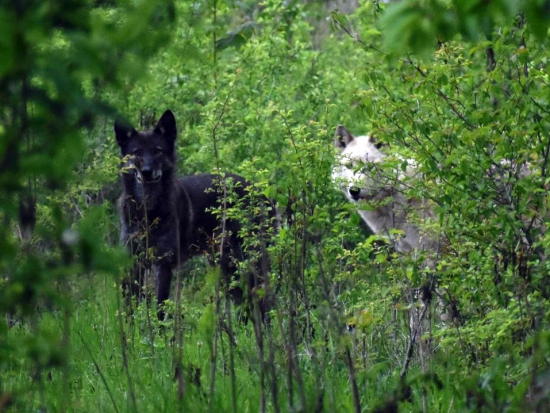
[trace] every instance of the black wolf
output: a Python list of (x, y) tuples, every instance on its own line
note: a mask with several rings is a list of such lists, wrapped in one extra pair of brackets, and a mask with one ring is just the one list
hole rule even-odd
[[(240, 262), (254, 254), (246, 279), (240, 282), (249, 290), (245, 293), (240, 286), (231, 288), (229, 292), (236, 302), (240, 304), (245, 294), (252, 306), (252, 291), (261, 283), (269, 269), (264, 246), (257, 245), (247, 251), (242, 233), (247, 231), (239, 221), (225, 218), (224, 212), (234, 204), (247, 209), (253, 201), (262, 212), (251, 219), (250, 231), (256, 231), (256, 235), (265, 235), (265, 225), (270, 219), (269, 204), (265, 198), (250, 195), (249, 185), (242, 176), (234, 175), (203, 174), (176, 178), (176, 152), (175, 143), (177, 135), (176, 122), (172, 111), (166, 110), (153, 130), (139, 132), (127, 124), (116, 121), (114, 128), (117, 142), (121, 150), (123, 170), (122, 177), (122, 194), (119, 200), (119, 211), (122, 227), (122, 240), (136, 258), (130, 278), (122, 285), (126, 296), (143, 294), (144, 269), (152, 266), (156, 279), (156, 296), (159, 309), (169, 296), (173, 269), (187, 260), (193, 255), (206, 253), (218, 261), (225, 281), (230, 283)], [(266, 298), (257, 301), (262, 315), (265, 310)], [(161, 310), (158, 317), (164, 317)]]

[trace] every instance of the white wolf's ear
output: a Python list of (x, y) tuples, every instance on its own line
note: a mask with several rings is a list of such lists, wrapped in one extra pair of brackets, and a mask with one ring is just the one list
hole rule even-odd
[(117, 142), (120, 147), (123, 148), (125, 147), (129, 139), (137, 133), (137, 132), (128, 122), (121, 119), (116, 119), (114, 125), (114, 129)]
[(160, 119), (154, 130), (154, 132), (172, 141), (176, 139), (177, 134), (176, 121), (174, 116), (171, 110), (166, 110)]
[(354, 140), (354, 136), (342, 125), (338, 125), (338, 126), (335, 133), (334, 140), (334, 144), (336, 148), (340, 149), (344, 149), (348, 144)]

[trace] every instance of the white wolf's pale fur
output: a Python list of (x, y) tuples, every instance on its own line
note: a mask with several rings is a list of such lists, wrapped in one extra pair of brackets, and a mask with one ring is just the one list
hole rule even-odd
[[(340, 124), (336, 131), (334, 144), (339, 151), (332, 173), (332, 178), (340, 187), (348, 199), (359, 206), (358, 211), (361, 217), (375, 234), (386, 236), (390, 241), (395, 250), (400, 253), (407, 253), (420, 250), (436, 248), (434, 242), (427, 236), (420, 231), (418, 227), (411, 222), (411, 213), (424, 217), (433, 215), (431, 210), (425, 206), (422, 200), (408, 197), (403, 193), (404, 181), (411, 180), (416, 172), (415, 163), (398, 158), (398, 162), (393, 162), (395, 168), (385, 164), (388, 160), (388, 156), (381, 151), (374, 137), (368, 136), (361, 136), (355, 137)], [(405, 168), (400, 167), (405, 164)]]

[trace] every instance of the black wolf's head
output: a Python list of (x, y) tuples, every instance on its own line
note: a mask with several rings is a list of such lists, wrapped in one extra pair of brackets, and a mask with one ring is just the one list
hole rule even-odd
[(149, 185), (153, 185), (160, 182), (163, 178), (171, 177), (176, 164), (175, 145), (175, 141), (177, 134), (175, 117), (171, 111), (167, 110), (162, 116), (154, 129), (142, 132), (137, 131), (127, 123), (123, 123), (116, 121), (114, 127), (117, 142), (121, 150), (121, 154), (123, 158), (128, 157), (128, 173), (129, 177), (134, 177), (138, 184)]

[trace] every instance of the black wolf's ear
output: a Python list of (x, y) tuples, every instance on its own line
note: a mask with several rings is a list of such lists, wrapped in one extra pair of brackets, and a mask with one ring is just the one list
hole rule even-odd
[(172, 111), (166, 110), (160, 119), (154, 130), (157, 134), (166, 138), (171, 141), (175, 141), (177, 134), (176, 121)]
[(354, 136), (342, 125), (338, 125), (338, 126), (335, 133), (334, 142), (336, 148), (341, 149), (345, 148), (348, 144), (354, 140)]
[(116, 119), (114, 125), (114, 129), (117, 142), (120, 147), (123, 148), (125, 147), (129, 139), (137, 133), (137, 132), (129, 123), (125, 121), (120, 119)]

